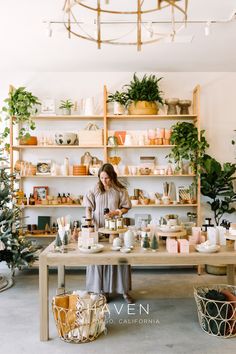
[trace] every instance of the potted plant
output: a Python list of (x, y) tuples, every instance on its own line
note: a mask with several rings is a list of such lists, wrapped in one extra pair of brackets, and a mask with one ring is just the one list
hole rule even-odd
[[(12, 88), (9, 93), (9, 97), (3, 101), (7, 104), (1, 109), (6, 115), (5, 120), (9, 120), (13, 116), (13, 124), (19, 124), (23, 125), (19, 130), (17, 139), (21, 139), (25, 141), (31, 137), (29, 131), (35, 129), (35, 123), (32, 119), (32, 115), (37, 114), (38, 110), (38, 105), (40, 105), (39, 99), (30, 92), (26, 91), (25, 87), (20, 87), (16, 89)], [(0, 137), (0, 144), (7, 140), (10, 133), (9, 127), (5, 127)], [(5, 144), (5, 148), (9, 150), (9, 144), (7, 141)]]
[(68, 100), (61, 100), (60, 103), (59, 109), (63, 110), (62, 111), (62, 114), (65, 115), (71, 115), (71, 110), (74, 106), (74, 105), (70, 99), (66, 99)]
[(158, 107), (157, 103), (163, 104), (162, 93), (159, 87), (159, 82), (162, 78), (157, 79), (155, 75), (148, 76), (145, 74), (141, 80), (134, 74), (132, 81), (127, 85), (124, 86), (127, 87), (127, 98), (128, 110), (129, 114), (150, 115), (154, 115), (158, 113)]
[(177, 170), (181, 168), (182, 160), (188, 160), (192, 169), (194, 173), (200, 173), (200, 168), (202, 163), (202, 159), (205, 153), (205, 151), (209, 146), (204, 135), (205, 131), (203, 130), (200, 131), (200, 138), (198, 135), (198, 129), (192, 123), (186, 122), (178, 122), (172, 126), (172, 132), (170, 142), (174, 145), (171, 150), (168, 156), (170, 162), (175, 162), (177, 165)]
[(236, 202), (236, 194), (234, 190), (233, 182), (236, 178), (234, 175), (236, 171), (236, 164), (227, 162), (222, 165), (212, 157), (208, 155), (204, 155), (202, 167), (201, 178), (201, 193), (210, 199), (207, 203), (209, 204), (214, 215), (216, 225), (218, 225), (221, 219), (225, 213), (231, 214), (235, 212), (236, 210), (231, 204)]
[(117, 115), (121, 115), (125, 113), (125, 106), (128, 98), (127, 97), (127, 93), (125, 92), (121, 92), (117, 91), (113, 94), (109, 94), (108, 97), (107, 102), (114, 102), (114, 114)]

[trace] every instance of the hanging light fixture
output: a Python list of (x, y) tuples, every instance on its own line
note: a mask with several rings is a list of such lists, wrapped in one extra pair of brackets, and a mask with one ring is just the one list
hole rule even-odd
[[(157, 42), (166, 37), (170, 37), (174, 40), (175, 35), (186, 24), (187, 16), (188, 0), (131, 0), (127, 2), (115, 0), (105, 0), (105, 4), (101, 6), (102, 0), (65, 0), (63, 10), (66, 17), (63, 23), (68, 32), (69, 36), (73, 35), (86, 40), (96, 42), (99, 50), (102, 44), (121, 45), (133, 45), (137, 46), (137, 51), (141, 50), (142, 45)], [(158, 14), (164, 16), (164, 20), (161, 21), (165, 30), (156, 32), (153, 27), (155, 23), (158, 23), (157, 18)], [(144, 34), (148, 31), (152, 32), (147, 38), (142, 34), (144, 28)], [(94, 32), (94, 23), (96, 23), (96, 36)], [(150, 19), (150, 14), (156, 18)], [(93, 23), (92, 29), (88, 26)], [(176, 21), (176, 15), (178, 15), (178, 21)], [(150, 23), (153, 24), (150, 30)], [(118, 17), (122, 15), (122, 20)], [(124, 22), (124, 16), (126, 19)]]

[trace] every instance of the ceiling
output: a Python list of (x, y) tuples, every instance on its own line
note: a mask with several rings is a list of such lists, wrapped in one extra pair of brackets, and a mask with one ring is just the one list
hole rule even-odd
[[(174, 71), (213, 71), (236, 71), (236, 19), (223, 23), (212, 24), (210, 36), (205, 36), (204, 29), (205, 24), (188, 24), (187, 28), (178, 34), (178, 43), (166, 43), (160, 42), (143, 46), (141, 52), (137, 52), (136, 46), (121, 46), (103, 45), (101, 50), (97, 49), (96, 43), (85, 41), (76, 37), (69, 39), (65, 29), (62, 25), (54, 25), (52, 37), (47, 37), (46, 24), (42, 21), (63, 21), (62, 8), (65, 0), (10, 0), (6, 1), (0, 0), (0, 71), (4, 72), (9, 71), (92, 71), (96, 72), (101, 71), (111, 72), (120, 71), (159, 71), (163, 72)], [(188, 20), (216, 21), (227, 20), (236, 12), (236, 0), (189, 0)], [(193, 36), (192, 42), (185, 41)], [(119, 0), (125, 2), (127, 7), (127, 0)], [(101, 0), (103, 4), (105, 0)]]

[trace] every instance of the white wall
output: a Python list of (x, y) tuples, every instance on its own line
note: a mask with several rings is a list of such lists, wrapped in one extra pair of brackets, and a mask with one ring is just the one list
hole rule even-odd
[[(159, 77), (164, 77), (160, 83), (161, 87), (164, 92), (165, 97), (191, 98), (193, 88), (199, 83), (201, 87), (201, 127), (206, 130), (206, 136), (210, 146), (209, 153), (214, 157), (221, 162), (235, 162), (235, 149), (231, 144), (231, 140), (234, 134), (232, 130), (236, 129), (234, 108), (236, 96), (235, 91), (236, 77), (236, 73), (200, 73), (196, 72), (190, 73), (155, 73)], [(20, 86), (26, 86), (28, 90), (32, 92), (41, 99), (49, 97), (56, 99), (58, 104), (60, 99), (69, 98), (80, 101), (80, 99), (90, 96), (94, 96), (97, 104), (98, 113), (101, 113), (103, 96), (103, 85), (106, 84), (109, 91), (113, 92), (116, 89), (121, 89), (123, 84), (129, 83), (133, 73), (123, 72), (44, 72), (31, 73), (23, 72), (20, 73), (14, 72), (12, 73), (0, 73), (1, 90), (0, 93), (0, 105), (2, 105), (2, 100), (7, 96), (9, 85)], [(203, 217), (211, 215), (209, 209), (203, 199), (202, 203)], [(48, 151), (41, 154), (40, 158), (53, 158)], [(236, 215), (229, 216), (231, 221), (236, 221)], [(36, 222), (36, 213), (30, 220), (30, 222)], [(74, 188), (74, 184), (70, 184), (70, 187), (64, 186), (65, 193), (69, 187)], [(85, 182), (82, 188), (89, 188), (89, 183)], [(146, 188), (150, 187), (145, 180), (143, 182)], [(63, 186), (63, 180), (58, 185), (62, 190)], [(45, 128), (56, 129), (49, 125)], [(40, 214), (45, 216), (45, 211)], [(51, 187), (56, 190), (55, 185)], [(76, 156), (71, 156), (72, 160)], [(28, 188), (32, 188), (29, 183)], [(150, 210), (144, 210), (150, 213)], [(167, 210), (163, 213), (166, 214)]]

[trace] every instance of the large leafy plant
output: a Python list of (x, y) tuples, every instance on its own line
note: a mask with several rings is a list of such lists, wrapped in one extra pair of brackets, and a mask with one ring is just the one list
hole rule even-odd
[[(9, 97), (3, 101), (7, 104), (1, 109), (6, 115), (5, 119), (8, 120), (13, 116), (13, 125), (21, 123), (23, 126), (19, 128), (18, 139), (25, 138), (29, 138), (30, 136), (29, 130), (35, 130), (35, 122), (31, 119), (32, 115), (35, 115), (38, 111), (37, 105), (40, 105), (39, 99), (30, 92), (26, 91), (25, 87), (20, 87), (16, 89), (14, 88), (9, 92)], [(10, 133), (10, 128), (6, 126), (0, 136), (0, 144), (7, 140)], [(6, 141), (5, 146), (5, 148), (9, 148), (9, 145)]]
[(205, 131), (201, 130), (199, 135), (198, 128), (194, 126), (194, 124), (187, 122), (178, 122), (172, 127), (171, 142), (174, 146), (172, 147), (171, 151), (167, 157), (169, 158), (170, 162), (174, 161), (178, 165), (184, 160), (188, 160), (193, 169), (194, 173), (199, 173), (202, 162), (202, 159), (205, 153), (206, 148), (210, 146), (204, 136)]
[(201, 193), (210, 199), (207, 203), (209, 204), (213, 212), (216, 225), (219, 225), (219, 223), (224, 214), (231, 214), (236, 211), (235, 207), (233, 207), (232, 203), (236, 202), (236, 194), (234, 190), (233, 182), (236, 178), (234, 175), (236, 171), (236, 164), (227, 162), (222, 165), (217, 161), (213, 158), (206, 154), (203, 159), (202, 169), (201, 176)]
[(159, 102), (159, 103), (163, 104), (162, 92), (159, 87), (159, 81), (163, 78), (158, 78), (154, 75), (147, 76), (146, 74), (144, 75), (142, 79), (139, 79), (135, 73), (133, 77), (133, 78), (130, 83), (130, 84), (124, 86), (127, 88), (127, 95), (129, 102), (132, 101), (136, 102), (139, 101)]

